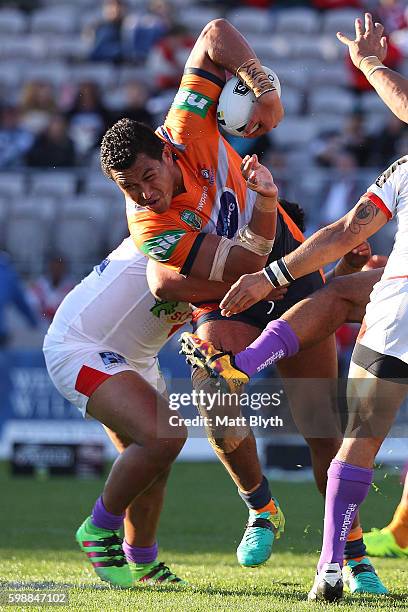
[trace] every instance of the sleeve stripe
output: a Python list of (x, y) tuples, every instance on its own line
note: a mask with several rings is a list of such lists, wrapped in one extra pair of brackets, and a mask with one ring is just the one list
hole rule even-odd
[(207, 234), (203, 233), (198, 233), (196, 238), (188, 255), (179, 273), (184, 276), (188, 276), (190, 272), (198, 252), (203, 241), (206, 235)]
[(184, 74), (193, 74), (200, 77), (204, 78), (208, 80), (222, 88), (224, 87), (225, 81), (224, 81), (215, 75), (209, 72), (202, 69), (190, 67), (189, 67), (185, 69)]
[(371, 200), (387, 217), (387, 220), (389, 220), (393, 217), (391, 212), (379, 196), (371, 192), (369, 192), (365, 194), (367, 198)]

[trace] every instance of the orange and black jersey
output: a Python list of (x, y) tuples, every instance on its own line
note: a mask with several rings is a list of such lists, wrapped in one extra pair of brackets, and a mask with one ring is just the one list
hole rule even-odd
[(144, 254), (185, 275), (189, 273), (200, 244), (206, 233), (215, 233), (232, 239), (240, 228), (251, 220), (256, 193), (248, 189), (240, 171), (241, 158), (220, 134), (217, 123), (216, 109), (223, 82), (216, 76), (199, 69), (187, 68), (164, 125), (157, 129), (157, 135), (170, 145), (177, 157), (177, 163), (182, 173), (186, 191), (173, 198), (170, 209), (161, 215), (137, 206), (134, 202), (127, 200), (127, 213), (130, 232), (136, 245)]

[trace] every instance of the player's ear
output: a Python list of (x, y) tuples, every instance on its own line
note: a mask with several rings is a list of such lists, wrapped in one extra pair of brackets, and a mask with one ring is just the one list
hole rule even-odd
[(172, 165), (173, 163), (173, 156), (172, 151), (169, 145), (165, 144), (163, 148), (162, 157), (163, 162), (167, 165)]

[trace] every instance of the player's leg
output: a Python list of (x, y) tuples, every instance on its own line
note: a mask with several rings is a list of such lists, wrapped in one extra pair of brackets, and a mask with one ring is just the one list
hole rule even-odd
[[(297, 355), (279, 362), (278, 369), (284, 382), (294, 420), (299, 430), (305, 438), (310, 449), (315, 480), (321, 494), (325, 496), (327, 480), (327, 470), (340, 447), (343, 439), (338, 407), (337, 378), (337, 350), (334, 336), (331, 336), (314, 347), (300, 351)], [(353, 567), (364, 562), (368, 562), (358, 514), (357, 512), (345, 546), (345, 562)], [(368, 593), (377, 593), (386, 591), (377, 575), (372, 573), (367, 580), (367, 573), (356, 574), (353, 584), (353, 592)]]
[[(148, 489), (160, 476), (168, 470), (184, 444), (186, 433), (184, 426), (171, 427), (169, 422), (170, 412), (167, 403), (161, 395), (135, 371), (125, 370), (110, 376), (102, 382), (90, 396), (87, 405), (87, 413), (98, 420), (109, 429), (116, 432), (119, 438), (131, 441), (115, 461), (107, 480), (102, 494), (96, 502), (91, 515), (77, 531), (77, 541), (90, 559), (98, 575), (104, 580), (123, 586), (128, 586), (130, 570), (124, 558), (121, 543), (117, 533), (123, 522), (126, 510), (133, 500)], [(160, 425), (160, 438), (157, 432)]]
[[(356, 512), (368, 493), (372, 481), (374, 459), (393, 422), (399, 408), (407, 393), (407, 385), (377, 377), (364, 368), (352, 363), (350, 369), (350, 382), (348, 390), (349, 410), (349, 421), (345, 439), (329, 469), (326, 496), (323, 543), (316, 579), (309, 596), (310, 599), (319, 599), (334, 600), (341, 597), (343, 588), (341, 568), (343, 563), (345, 541), (350, 531)], [(355, 572), (364, 571), (368, 574), (375, 572), (370, 563), (366, 563)], [(355, 574), (351, 570), (348, 580), (351, 584)]]
[(207, 369), (212, 375), (246, 382), (250, 376), (281, 359), (292, 356), (300, 350), (313, 346), (326, 338), (345, 322), (360, 321), (374, 284), (381, 277), (382, 268), (336, 278), (323, 288), (315, 292), (309, 297), (301, 301), (288, 310), (280, 319), (270, 322), (258, 338), (245, 349), (234, 356), (226, 355), (211, 343), (203, 344), (196, 336), (186, 333), (182, 334), (182, 349), (185, 354), (193, 355), (197, 364)]
[[(124, 536), (123, 549), (135, 582), (169, 583), (171, 582), (178, 583), (182, 581), (166, 566), (157, 560), (158, 554), (157, 533), (159, 521), (164, 501), (166, 486), (170, 472), (170, 468), (161, 473), (149, 487), (135, 498), (127, 508), (124, 523)], [(129, 439), (124, 439), (114, 432), (105, 427), (106, 431), (120, 454), (133, 442)]]
[[(230, 425), (224, 428), (216, 427), (214, 431), (207, 431), (211, 443), (217, 455), (238, 487), (238, 492), (248, 507), (250, 515), (247, 527), (237, 553), (239, 562), (245, 566), (256, 566), (266, 561), (270, 556), (274, 539), (279, 537), (284, 527), (284, 518), (277, 502), (271, 495), (267, 479), (263, 476), (258, 457), (255, 438), (248, 426), (235, 427)], [(205, 342), (211, 342), (227, 351), (237, 351), (258, 334), (258, 328), (239, 321), (224, 320), (209, 320), (198, 327), (197, 336)], [(213, 423), (216, 416), (237, 418), (241, 415), (239, 403), (232, 405), (222, 402), (212, 408), (211, 415)], [(193, 374), (193, 385), (197, 391), (204, 388), (207, 393), (216, 392), (217, 388), (202, 369), (196, 369)], [(236, 393), (240, 393), (240, 385), (228, 389)], [(208, 416), (205, 407), (201, 414)]]
[(374, 529), (370, 532), (364, 534), (364, 541), (366, 545), (368, 553), (373, 556), (382, 557), (391, 557), (408, 558), (408, 471), (405, 477), (403, 493), (390, 524), (382, 529)]

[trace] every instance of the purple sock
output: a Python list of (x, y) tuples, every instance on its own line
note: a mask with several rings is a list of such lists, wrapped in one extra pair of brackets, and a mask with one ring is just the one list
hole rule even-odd
[(158, 550), (158, 545), (156, 541), (154, 545), (147, 547), (143, 547), (131, 546), (124, 540), (122, 545), (127, 561), (132, 563), (143, 564), (152, 563), (157, 558)]
[(341, 568), (343, 563), (345, 545), (355, 516), (361, 503), (363, 502), (367, 495), (373, 479), (373, 470), (356, 466), (333, 459), (329, 468), (326, 493), (323, 544), (318, 566), (318, 572), (325, 563), (339, 563)]
[(289, 357), (297, 353), (299, 349), (299, 340), (288, 323), (284, 320), (279, 319), (269, 323), (257, 339), (245, 349), (239, 353), (235, 355), (235, 363), (238, 368), (251, 376), (279, 360), (285, 357)]
[(102, 496), (100, 496), (97, 500), (93, 508), (91, 519), (93, 524), (98, 528), (116, 531), (120, 529), (123, 523), (125, 513), (118, 515), (113, 514), (107, 511), (103, 503)]

